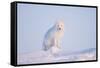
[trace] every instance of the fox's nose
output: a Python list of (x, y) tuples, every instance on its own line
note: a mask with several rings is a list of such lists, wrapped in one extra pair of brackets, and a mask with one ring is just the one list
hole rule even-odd
[(61, 30), (61, 28), (57, 28), (60, 30)]

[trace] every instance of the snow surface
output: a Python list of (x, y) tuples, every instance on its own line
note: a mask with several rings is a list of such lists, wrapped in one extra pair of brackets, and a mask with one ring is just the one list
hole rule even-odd
[(88, 49), (83, 51), (70, 53), (68, 54), (65, 53), (56, 55), (52, 55), (48, 52), (42, 51), (35, 52), (26, 54), (18, 54), (18, 59), (17, 57), (18, 63), (19, 64), (32, 64), (43, 63), (47, 63), (60, 62), (65, 62), (78, 61), (94, 60), (96, 60), (96, 49), (94, 48), (90, 48), (92, 49)]

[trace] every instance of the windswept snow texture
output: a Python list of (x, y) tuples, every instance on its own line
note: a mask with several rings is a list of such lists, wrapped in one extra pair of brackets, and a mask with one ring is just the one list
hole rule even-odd
[(45, 63), (61, 62), (65, 62), (78, 61), (83, 61), (92, 60), (96, 60), (96, 48), (89, 48), (91, 49), (87, 49), (83, 51), (77, 52), (66, 54), (67, 53), (62, 53), (58, 55), (53, 56), (52, 54), (51, 56), (49, 52), (41, 51), (35, 52), (28, 54), (22, 54), (18, 55), (18, 59), (16, 60), (18, 60), (18, 64), (32, 64)]

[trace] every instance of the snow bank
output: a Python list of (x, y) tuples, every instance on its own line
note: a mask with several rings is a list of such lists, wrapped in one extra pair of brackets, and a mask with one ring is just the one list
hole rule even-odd
[(59, 62), (64, 62), (77, 61), (81, 61), (92, 60), (96, 60), (96, 49), (89, 49), (84, 51), (72, 53), (70, 54), (65, 54), (67, 53), (55, 56), (51, 55), (49, 52), (41, 51), (35, 52), (28, 54), (18, 54), (18, 59), (17, 57), (18, 63), (19, 64), (33, 64), (42, 63), (46, 63)]

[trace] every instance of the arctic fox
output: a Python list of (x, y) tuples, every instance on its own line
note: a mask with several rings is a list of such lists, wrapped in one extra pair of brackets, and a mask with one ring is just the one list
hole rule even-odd
[(57, 54), (59, 51), (61, 47), (60, 44), (62, 36), (63, 38), (64, 30), (64, 22), (60, 20), (61, 21), (57, 21), (57, 22), (53, 27), (49, 29), (45, 35), (43, 42), (43, 47), (44, 51), (46, 51), (50, 50), (52, 54)]

